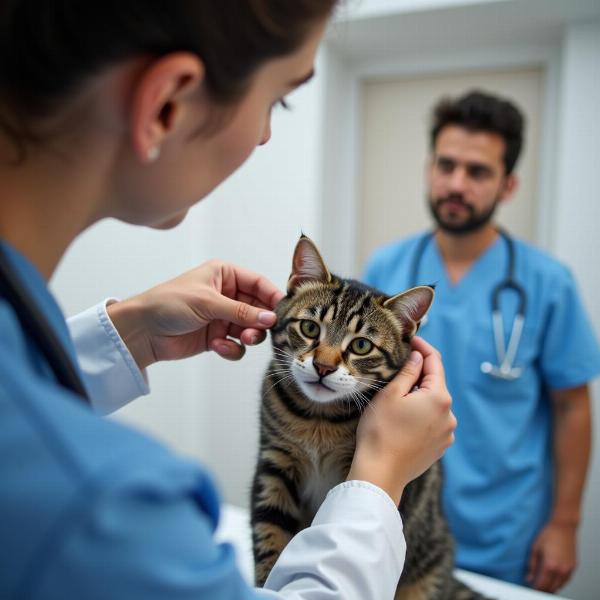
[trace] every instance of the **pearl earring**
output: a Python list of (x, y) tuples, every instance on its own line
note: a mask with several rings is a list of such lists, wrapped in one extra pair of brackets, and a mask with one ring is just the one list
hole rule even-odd
[(154, 162), (159, 158), (160, 152), (160, 148), (157, 146), (153, 146), (148, 149), (147, 154), (147, 158), (149, 162)]

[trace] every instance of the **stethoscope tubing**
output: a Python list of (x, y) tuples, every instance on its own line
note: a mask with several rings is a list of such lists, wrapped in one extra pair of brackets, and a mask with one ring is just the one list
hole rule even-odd
[(0, 296), (4, 297), (12, 307), (24, 331), (34, 342), (52, 370), (59, 384), (75, 393), (82, 402), (89, 403), (88, 395), (76, 368), (66, 350), (50, 324), (23, 283), (15, 272), (5, 251), (0, 244)]
[[(481, 371), (494, 377), (509, 380), (516, 379), (522, 375), (522, 368), (514, 367), (516, 357), (524, 326), (527, 297), (524, 287), (514, 279), (515, 263), (515, 246), (514, 241), (508, 233), (502, 229), (497, 230), (507, 245), (508, 263), (505, 277), (497, 284), (492, 293), (491, 302), (493, 331), (496, 355), (498, 364), (494, 365), (488, 361), (484, 361), (481, 365)], [(518, 304), (507, 347), (505, 346), (504, 333), (504, 325), (500, 305), (500, 296), (502, 292), (508, 290), (512, 290), (518, 295)], [(418, 276), (423, 256), (427, 246), (433, 238), (435, 232), (431, 231), (424, 234), (417, 244), (410, 269), (410, 287), (418, 286)]]

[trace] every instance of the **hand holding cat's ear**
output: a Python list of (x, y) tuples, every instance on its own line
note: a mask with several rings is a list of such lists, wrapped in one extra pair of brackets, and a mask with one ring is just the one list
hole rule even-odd
[(209, 348), (228, 360), (239, 360), (245, 353), (245, 347), (228, 338), (237, 337), (243, 344), (254, 345), (263, 341), (266, 336), (264, 328), (273, 326), (277, 321), (275, 313), (251, 305), (241, 301), (229, 299), (224, 296), (219, 296), (212, 310), (216, 322), (209, 328)]
[[(357, 448), (348, 478), (370, 481), (384, 489), (397, 504), (404, 487), (412, 480), (420, 475), (443, 455), (444, 451), (454, 440), (455, 418), (451, 411), (451, 398), (445, 385), (442, 362), (439, 353), (422, 339), (414, 338), (412, 358), (386, 387), (375, 395), (370, 405), (371, 410), (366, 410), (362, 415), (357, 432)], [(421, 376), (420, 388), (414, 392), (410, 391)]]
[[(155, 362), (189, 357), (210, 349), (227, 359), (236, 360), (242, 357), (245, 351), (244, 344), (258, 343), (264, 339), (266, 330), (276, 322), (276, 317), (272, 310), (283, 296), (282, 292), (266, 278), (253, 272), (222, 261), (212, 260), (174, 279), (153, 288), (133, 298), (115, 303), (108, 307), (109, 316), (140, 367), (144, 368)], [(242, 343), (238, 343), (230, 338), (238, 338)]]

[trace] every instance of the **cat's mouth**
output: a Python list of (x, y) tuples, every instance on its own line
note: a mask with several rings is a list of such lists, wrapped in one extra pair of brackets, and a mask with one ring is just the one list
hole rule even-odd
[(314, 386), (317, 390), (321, 389), (325, 389), (331, 392), (335, 392), (337, 391), (328, 386), (321, 380), (315, 380), (317, 381), (305, 382), (305, 383), (309, 385)]

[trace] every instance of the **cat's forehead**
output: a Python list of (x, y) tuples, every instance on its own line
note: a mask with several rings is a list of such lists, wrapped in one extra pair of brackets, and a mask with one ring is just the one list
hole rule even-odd
[(298, 316), (328, 321), (335, 321), (354, 313), (362, 315), (371, 314), (381, 307), (381, 297), (368, 288), (350, 280), (336, 280), (330, 284), (310, 283), (302, 286), (293, 302), (292, 310)]

